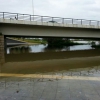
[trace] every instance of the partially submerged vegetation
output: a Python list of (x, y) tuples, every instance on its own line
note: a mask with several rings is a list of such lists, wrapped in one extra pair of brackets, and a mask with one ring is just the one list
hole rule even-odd
[(52, 47), (50, 48), (55, 47), (61, 47), (68, 46), (79, 45), (83, 45), (83, 43), (79, 43), (69, 40), (71, 39), (63, 38), (47, 38), (46, 40), (48, 44), (48, 47)]
[(60, 47), (59, 48), (61, 47), (68, 46), (78, 45), (82, 45), (86, 43), (78, 43), (71, 40), (67, 38), (14, 38), (18, 40), (19, 40), (30, 43), (44, 44), (48, 44), (48, 47), (53, 48), (54, 47), (58, 47), (56, 48)]
[(48, 42), (43, 40), (37, 39), (24, 39), (24, 41), (30, 43), (34, 43), (45, 44)]
[(30, 43), (43, 44), (47, 44), (47, 41), (37, 38), (32, 38), (34, 39), (30, 38), (15, 38), (15, 39), (23, 41), (29, 43)]

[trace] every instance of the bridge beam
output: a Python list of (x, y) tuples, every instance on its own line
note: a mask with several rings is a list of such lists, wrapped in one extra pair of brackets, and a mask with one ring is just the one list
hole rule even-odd
[(5, 63), (5, 59), (4, 52), (4, 34), (3, 36), (0, 32), (0, 61), (1, 65), (3, 63)]
[(100, 29), (86, 28), (76, 28), (72, 27), (74, 28), (66, 27), (59, 27), (51, 26), (53, 27), (49, 26), (35, 25), (32, 26), (32, 25), (12, 24), (8, 24), (4, 23), (6, 24), (2, 24), (0, 28), (0, 31), (4, 34), (2, 35), (10, 36), (14, 36), (12, 37), (17, 36), (27, 36), (32, 37), (30, 36), (41, 37), (63, 37), (67, 38), (65, 37), (70, 38), (89, 38), (93, 39), (92, 38), (96, 39), (100, 38)]

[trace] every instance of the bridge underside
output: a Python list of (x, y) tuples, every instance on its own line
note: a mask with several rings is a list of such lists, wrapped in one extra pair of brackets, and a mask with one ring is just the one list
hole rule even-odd
[(0, 24), (0, 33), (1, 31), (2, 35), (9, 36), (21, 36), (36, 37), (60, 37), (75, 38), (85, 38), (96, 39), (100, 38), (100, 29), (96, 29), (84, 28), (80, 28), (64, 27), (51, 26), (47, 26), (31, 25), (27, 25), (11, 24)]

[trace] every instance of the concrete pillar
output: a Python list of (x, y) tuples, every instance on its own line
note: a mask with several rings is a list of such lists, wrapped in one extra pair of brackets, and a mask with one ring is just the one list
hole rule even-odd
[(1, 35), (0, 33), (0, 61), (1, 65), (3, 63), (5, 63), (5, 59), (4, 52), (4, 35)]

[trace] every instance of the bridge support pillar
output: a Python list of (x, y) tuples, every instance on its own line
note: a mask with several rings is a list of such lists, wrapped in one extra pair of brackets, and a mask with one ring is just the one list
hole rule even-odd
[(4, 35), (0, 34), (0, 61), (1, 65), (3, 63), (5, 63), (5, 59), (4, 52), (5, 52), (4, 49)]
[(99, 46), (100, 45), (100, 41), (98, 41)]
[(5, 35), (4, 38), (4, 48), (5, 54), (8, 52), (6, 51), (7, 49), (7, 43)]

